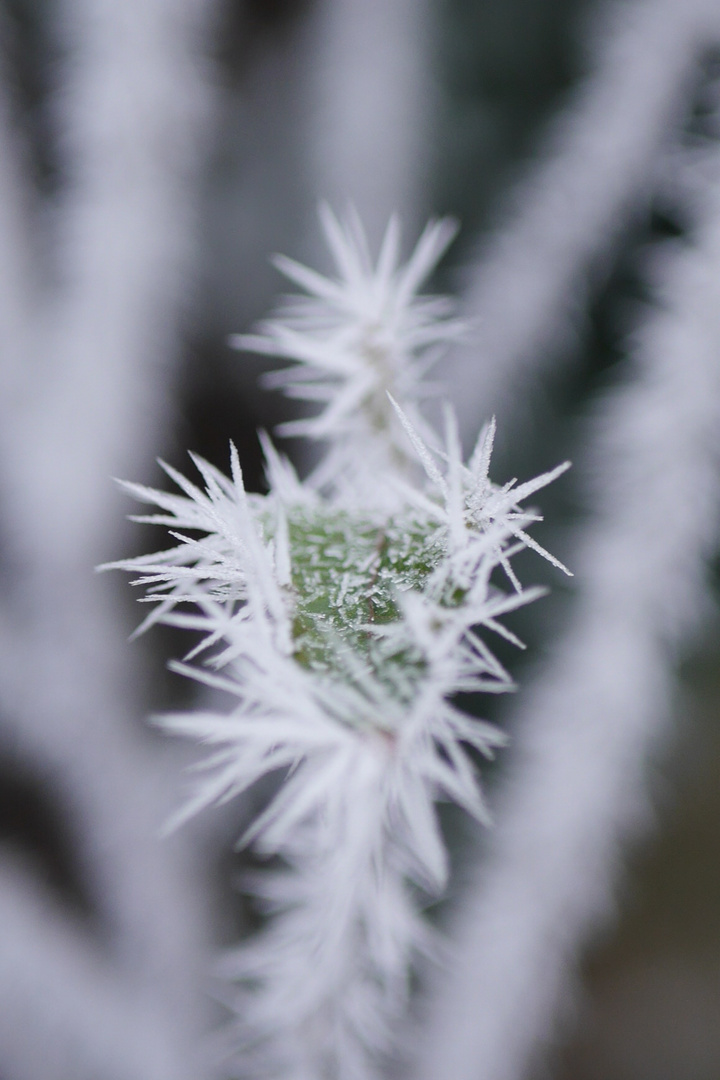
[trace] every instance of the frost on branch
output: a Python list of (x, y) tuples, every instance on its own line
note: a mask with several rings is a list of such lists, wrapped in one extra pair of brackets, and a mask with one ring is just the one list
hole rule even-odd
[(378, 1056), (389, 1044), (389, 1027), (406, 1002), (414, 960), (432, 948), (432, 935), (418, 908), (418, 889), (436, 897), (447, 883), (447, 857), (433, 807), (438, 798), (452, 799), (482, 822), (487, 819), (469, 748), (489, 757), (504, 740), (499, 730), (462, 712), (454, 696), (462, 692), (505, 692), (513, 682), (486, 640), (496, 634), (521, 644), (502, 623), (502, 616), (537, 597), (541, 590), (523, 588), (511, 566), (512, 556), (528, 546), (563, 569), (526, 531), (539, 516), (522, 503), (567, 469), (567, 463), (524, 484), (495, 485), (488, 476), (495, 424), (485, 427), (467, 464), (462, 459), (454, 414), (447, 408), (441, 441), (413, 411), (427, 390), (423, 375), (442, 347), (459, 332), (446, 301), (415, 296), (453, 232), (446, 222), (428, 226), (408, 264), (398, 267), (398, 225), (390, 223), (376, 268), (371, 265), (360, 226), (353, 217), (344, 227), (326, 210), (323, 221), (341, 276), (336, 283), (285, 259), (282, 268), (313, 296), (297, 301), (247, 344), (294, 359), (298, 365), (281, 373), (292, 393), (324, 402), (323, 412), (295, 427), (330, 442), (326, 459), (310, 482), (301, 483), (288, 463), (264, 437), (269, 494), (246, 494), (236, 450), (232, 449), (230, 478), (196, 456), (202, 487), (166, 467), (180, 495), (128, 484), (129, 493), (160, 510), (139, 520), (168, 527), (176, 543), (167, 550), (117, 565), (135, 572), (151, 606), (143, 628), (157, 621), (194, 631), (199, 640), (178, 670), (228, 694), (228, 710), (166, 716), (162, 726), (208, 746), (202, 777), (176, 823), (209, 804), (232, 798), (272, 771), (283, 777), (277, 793), (242, 838), (263, 856), (280, 856), (285, 869), (258, 874), (251, 885), (259, 905), (272, 916), (265, 929), (226, 960), (227, 973), (237, 983), (242, 1075), (351, 1080), (371, 1076)]
[(450, 344), (464, 337), (466, 325), (454, 316), (454, 305), (445, 297), (416, 295), (455, 236), (456, 224), (449, 219), (429, 222), (407, 264), (400, 266), (400, 227), (395, 217), (388, 224), (376, 266), (372, 265), (363, 228), (354, 212), (341, 224), (324, 204), (319, 211), (324, 233), (337, 268), (337, 279), (328, 278), (283, 256), (275, 259), (276, 268), (308, 294), (288, 297), (274, 318), (262, 323), (257, 334), (236, 336), (231, 340), (237, 347), (294, 361), (294, 365), (268, 375), (265, 381), (268, 386), (284, 387), (288, 396), (325, 405), (315, 417), (290, 422), (280, 427), (280, 433), (327, 440), (326, 456), (309, 484), (322, 488), (330, 484), (338, 497), (344, 479), (350, 487), (350, 501), (357, 501), (360, 486), (364, 499), (375, 499), (378, 472), (407, 468), (411, 449), (388, 401), (388, 393), (403, 403), (416, 427), (424, 426), (416, 406), (424, 399), (440, 389), (425, 377)]

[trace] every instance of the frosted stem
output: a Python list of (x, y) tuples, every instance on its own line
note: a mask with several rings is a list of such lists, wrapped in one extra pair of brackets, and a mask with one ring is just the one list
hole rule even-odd
[(496, 802), (497, 826), (459, 923), (456, 973), (444, 991), (417, 1074), (421, 1080), (447, 1075), (457, 1080), (521, 1080), (532, 1054), (548, 1038), (578, 953), (593, 929), (610, 914), (621, 846), (647, 816), (648, 800), (644, 777), (648, 756), (668, 732), (673, 652), (699, 624), (706, 606), (704, 562), (715, 550), (720, 515), (717, 439), (720, 412), (720, 195), (716, 183), (706, 196), (695, 246), (675, 249), (663, 265), (658, 306), (649, 315), (632, 349), (627, 386), (617, 388), (600, 407), (590, 466), (598, 481), (597, 509), (574, 563), (581, 592), (575, 618), (546, 671), (519, 700), (509, 772)]
[(606, 26), (591, 25), (598, 42), (592, 71), (581, 83), (564, 111), (554, 118), (541, 149), (541, 158), (512, 195), (511, 209), (467, 272), (462, 314), (476, 325), (466, 347), (458, 350), (446, 369), (447, 386), (457, 388), (454, 396), (462, 429), (473, 433), (479, 419), (495, 412), (502, 421), (533, 391), (533, 374), (568, 354), (573, 346), (588, 284), (596, 277), (626, 224), (647, 202), (658, 164), (684, 112), (694, 85), (696, 61), (712, 29), (719, 29), (717, 6), (708, 0), (635, 0), (613, 4)]

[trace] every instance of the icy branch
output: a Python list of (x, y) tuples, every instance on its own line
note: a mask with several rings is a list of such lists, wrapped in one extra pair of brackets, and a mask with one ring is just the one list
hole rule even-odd
[[(195, 201), (202, 160), (209, 96), (202, 57), (212, 8), (194, 0), (125, 2), (66, 0), (53, 15), (64, 56), (52, 102), (61, 148), (63, 183), (53, 208), (43, 250), (52, 252), (53, 267), (43, 266), (44, 291), (18, 300), (12, 346), (16, 378), (2, 427), (3, 579), (0, 662), (2, 738), (41, 775), (51, 775), (78, 842), (85, 883), (109, 938), (110, 964), (146, 1002), (148, 1011), (161, 1010), (171, 1054), (159, 1075), (184, 1076), (207, 1020), (198, 989), (199, 958), (208, 936), (204, 865), (188, 842), (160, 845), (157, 831), (175, 796), (165, 755), (152, 753), (142, 729), (142, 677), (127, 658), (124, 629), (91, 565), (117, 530), (108, 476), (153, 453), (163, 426), (172, 358), (178, 354), (179, 311), (189, 289)], [(74, 1048), (80, 1056), (79, 1001), (93, 989), (78, 957), (77, 982), (46, 1004), (45, 1023), (63, 1026), (62, 1009), (68, 1003)], [(23, 159), (2, 159), (0, 179), (13, 197), (11, 172)], [(22, 229), (23, 217), (2, 217), (0, 229)], [(17, 203), (10, 199), (1, 214), (13, 216)], [(0, 261), (4, 275), (9, 257), (4, 245)], [(97, 1044), (88, 1030), (88, 1053)], [(17, 243), (21, 262), (27, 248)]]
[(23, 142), (14, 118), (4, 55), (4, 26), (0, 18), (0, 349), (2, 353), (0, 368), (0, 428), (6, 431), (14, 411), (19, 407), (18, 392), (23, 370), (27, 362), (32, 327), (31, 320), (33, 293), (30, 226), (32, 209), (22, 174), (25, 156)]
[(173, 1027), (149, 994), (140, 993), (103, 954), (99, 945), (48, 895), (43, 895), (40, 883), (4, 857), (0, 866), (0, 920), (4, 929), (0, 940), (0, 1038), (3, 1074), (8, 1080), (68, 1080), (94, 1080), (105, 1075), (122, 1080), (193, 1080), (197, 1073), (191, 1059), (182, 1053)]
[(597, 485), (597, 508), (576, 561), (581, 591), (577, 612), (548, 669), (524, 695), (513, 723), (514, 747), (510, 770), (496, 803), (497, 825), (458, 928), (457, 973), (446, 987), (417, 1070), (421, 1080), (449, 1074), (456, 1080), (521, 1080), (532, 1054), (548, 1037), (579, 951), (593, 929), (610, 914), (621, 846), (647, 817), (646, 768), (649, 754), (667, 734), (674, 654), (688, 633), (700, 625), (707, 601), (704, 563), (715, 552), (720, 521), (717, 434), (720, 423), (720, 156), (714, 151), (714, 183), (706, 192), (695, 245), (672, 250), (661, 266), (657, 308), (650, 311), (632, 349), (626, 386), (618, 387), (600, 407), (589, 466)]
[[(38, 562), (82, 557), (91, 537), (108, 528), (111, 504), (105, 479), (152, 454), (166, 407), (168, 366), (178, 351), (178, 307), (188, 296), (196, 192), (209, 102), (200, 55), (208, 15), (196, 1), (123, 3), (70, 0), (59, 9), (58, 33), (67, 56), (54, 100), (65, 180), (54, 208), (54, 284), (45, 297), (36, 351), (26, 370), (26, 392), (14, 418), (13, 491), (16, 525)], [(48, 519), (54, 522), (52, 545), (46, 541)]]
[(310, 117), (309, 144), (310, 191), (342, 208), (351, 200), (358, 208), (375, 245), (390, 215), (402, 207), (404, 219), (414, 230), (419, 223), (428, 159), (424, 151), (433, 111), (430, 46), (432, 12), (428, 0), (321, 0), (306, 29), (313, 57), (309, 98)]
[(523, 484), (496, 485), (488, 475), (494, 424), (482, 430), (468, 465), (463, 462), (454, 412), (446, 408), (444, 441), (424, 423), (422, 433), (388, 389), (422, 400), (428, 363), (458, 328), (445, 300), (416, 294), (452, 235), (446, 223), (430, 223), (406, 265), (398, 265), (398, 226), (390, 222), (376, 264), (371, 260), (362, 226), (353, 215), (342, 224), (325, 208), (322, 221), (339, 271), (336, 280), (284, 259), (281, 268), (309, 294), (289, 300), (277, 316), (239, 343), (296, 361), (281, 379), (293, 395), (321, 402), (325, 408), (301, 429), (328, 442), (325, 460), (303, 485), (265, 439), (271, 490), (266, 497), (247, 495), (234, 448), (230, 478), (195, 456), (205, 489), (167, 468), (181, 495), (126, 484), (132, 494), (161, 511), (140, 520), (169, 527), (176, 546), (114, 565), (132, 572), (152, 606), (144, 626), (159, 622), (200, 632), (192, 662), (175, 669), (227, 695), (226, 711), (204, 710), (163, 718), (167, 730), (199, 741), (210, 750), (189, 800), (176, 821), (240, 794), (269, 774), (282, 782), (241, 840), (282, 867), (251, 876), (245, 889), (271, 918), (262, 932), (242, 945), (224, 967), (238, 985), (239, 1068), (250, 1074), (300, 1080), (330, 1075), (342, 1080), (370, 1080), (393, 1039), (393, 1028), (404, 1008), (418, 955), (432, 951), (434, 935), (422, 916), (413, 889), (438, 896), (447, 884), (448, 860), (433, 804), (449, 798), (482, 822), (488, 821), (468, 747), (488, 757), (505, 739), (500, 731), (459, 711), (457, 693), (504, 693), (514, 685), (484, 637), (495, 632), (519, 644), (502, 623), (503, 616), (540, 596), (541, 590), (523, 588), (511, 567), (511, 558), (526, 546), (565, 569), (526, 532), (538, 515), (522, 503), (565, 471), (567, 464)]
[(696, 62), (710, 31), (718, 29), (717, 7), (709, 0), (635, 0), (615, 3), (602, 29), (596, 14), (590, 26), (600, 41), (592, 73), (582, 82), (566, 109), (554, 118), (541, 152), (543, 157), (512, 195), (512, 208), (467, 273), (462, 313), (476, 328), (464, 349), (458, 350), (445, 372), (449, 385), (463, 390), (454, 396), (462, 429), (471, 435), (479, 417), (493, 411), (503, 420), (510, 417), (533, 387), (532, 373), (572, 350), (587, 286), (598, 273), (622, 230), (647, 201), (659, 164), (686, 106), (694, 83)]

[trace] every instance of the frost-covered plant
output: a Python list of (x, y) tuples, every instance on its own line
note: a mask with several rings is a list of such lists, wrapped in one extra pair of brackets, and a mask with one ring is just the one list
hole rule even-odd
[(239, 987), (237, 1009), (242, 1035), (241, 1074), (300, 1080), (358, 1080), (372, 1075), (379, 1055), (389, 1044), (389, 1027), (405, 1005), (414, 961), (433, 944), (418, 897), (442, 893), (448, 874), (447, 856), (433, 806), (439, 798), (450, 798), (481, 821), (487, 821), (470, 748), (488, 757), (504, 740), (501, 731), (463, 712), (455, 696), (462, 692), (507, 692), (513, 682), (485, 640), (484, 631), (521, 643), (500, 621), (503, 615), (536, 598), (542, 590), (522, 588), (511, 566), (512, 556), (528, 546), (561, 567), (526, 531), (539, 515), (521, 504), (567, 469), (567, 463), (524, 484), (497, 485), (488, 478), (495, 423), (485, 426), (467, 464), (463, 461), (453, 412), (446, 406), (442, 441), (423, 422), (416, 406), (429, 389), (425, 372), (462, 330), (447, 299), (417, 295), (454, 233), (449, 222), (430, 223), (407, 264), (399, 265), (399, 225), (391, 221), (374, 267), (357, 218), (341, 223), (326, 209), (321, 220), (340, 275), (335, 281), (283, 258), (279, 268), (306, 291), (240, 345), (296, 361), (272, 378), (295, 396), (324, 403), (318, 416), (293, 423), (291, 431), (327, 440), (327, 454), (304, 483), (264, 435), (269, 494), (247, 494), (236, 452), (231, 448), (231, 477), (195, 456), (203, 488), (166, 466), (181, 495), (125, 484), (136, 498), (159, 507), (160, 513), (138, 519), (169, 527), (177, 544), (165, 551), (116, 564), (137, 573), (153, 607), (142, 628), (161, 622), (199, 632), (199, 642), (177, 668), (193, 679), (227, 693), (229, 709), (165, 716), (161, 725), (210, 747), (195, 791), (175, 821), (238, 794), (271, 772), (280, 776), (278, 790), (242, 838), (262, 856), (279, 856), (283, 868), (259, 872), (248, 885), (269, 918), (266, 927), (227, 958), (226, 971)]
[(285, 423), (280, 433), (327, 440), (326, 456), (308, 483), (311, 488), (331, 487), (336, 499), (347, 489), (349, 503), (376, 501), (386, 485), (377, 486), (378, 475), (388, 471), (405, 473), (416, 455), (396, 417), (389, 395), (402, 402), (415, 427), (424, 430), (417, 404), (439, 389), (424, 377), (450, 343), (463, 337), (465, 324), (453, 316), (453, 304), (445, 297), (417, 295), (417, 290), (427, 278), (455, 235), (456, 227), (450, 218), (429, 223), (406, 266), (398, 267), (400, 228), (395, 217), (388, 224), (376, 266), (372, 266), (362, 225), (351, 209), (344, 229), (325, 204), (320, 211), (323, 230), (340, 273), (335, 281), (283, 256), (275, 258), (277, 268), (308, 294), (289, 297), (274, 318), (263, 323), (256, 335), (238, 335), (230, 339), (239, 347), (296, 362), (265, 377), (267, 385), (284, 387), (290, 397), (327, 403), (318, 415)]

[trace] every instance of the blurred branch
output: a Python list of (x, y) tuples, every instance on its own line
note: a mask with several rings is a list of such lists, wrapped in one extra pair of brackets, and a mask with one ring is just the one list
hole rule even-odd
[(658, 301), (633, 343), (628, 385), (609, 394), (599, 410), (590, 465), (597, 489), (597, 511), (573, 564), (581, 589), (578, 608), (564, 641), (533, 688), (523, 694), (514, 722), (514, 749), (496, 807), (497, 827), (490, 837), (477, 885), (469, 895), (458, 929), (457, 970), (438, 1009), (418, 1074), (422, 1080), (448, 1075), (457, 1080), (521, 1080), (533, 1051), (547, 1039), (576, 958), (589, 933), (610, 915), (621, 845), (646, 821), (649, 803), (645, 780), (649, 754), (668, 733), (673, 657), (688, 633), (697, 628), (708, 605), (704, 561), (715, 553), (720, 519), (717, 436), (720, 412), (720, 152), (714, 151), (714, 181), (698, 219), (696, 247), (676, 247), (660, 267)]
[[(55, 228), (55, 283), (40, 321), (44, 337), (26, 375), (29, 390), (14, 429), (18, 452), (13, 456), (14, 496), (23, 549), (42, 561), (87, 560), (89, 550), (100, 558), (110, 535), (113, 496), (106, 477), (138, 470), (156, 448), (167, 410), (170, 368), (179, 350), (179, 314), (190, 296), (197, 192), (206, 143), (210, 101), (202, 57), (212, 8), (192, 0), (114, 4), (67, 0), (56, 18), (66, 58), (55, 97), (63, 185), (52, 214)], [(45, 525), (50, 517), (58, 527), (49, 544)]]
[(426, 0), (320, 0), (305, 30), (311, 55), (309, 162), (311, 189), (314, 198), (328, 199), (335, 208), (343, 213), (349, 200), (356, 204), (374, 246), (380, 239), (391, 214), (400, 211), (412, 235), (424, 215), (426, 172), (429, 162), (425, 146), (434, 104), (430, 62), (431, 6)]
[(137, 993), (137, 988), (123, 980), (73, 920), (41, 893), (40, 883), (4, 857), (0, 866), (0, 921), (4, 930), (0, 940), (0, 1035), (3, 1075), (7, 1080), (111, 1080), (190, 1080), (195, 1076), (191, 1061), (182, 1058), (172, 1028), (153, 1009), (154, 1003)]
[[(32, 350), (22, 357), (21, 380), (2, 431), (1, 483), (6, 537), (0, 684), (4, 738), (42, 774), (51, 773), (71, 819), (89, 887), (110, 940), (114, 965), (149, 1009), (163, 1011), (174, 1063), (123, 1075), (187, 1076), (207, 1020), (198, 973), (207, 947), (209, 906), (205, 857), (193, 850), (189, 836), (161, 844), (157, 828), (177, 798), (164, 755), (155, 753), (139, 722), (144, 712), (140, 673), (133, 669), (118, 611), (109, 603), (108, 584), (93, 577), (92, 564), (110, 555), (120, 509), (109, 478), (114, 474), (136, 474), (158, 445), (166, 419), (182, 311), (190, 296), (196, 208), (211, 101), (204, 57), (214, 6), (195, 0), (66, 1), (55, 14), (64, 60), (55, 94), (54, 111), (61, 146), (62, 186), (52, 211), (55, 266), (44, 274), (46, 292), (30, 308), (18, 306), (17, 340), (22, 343), (32, 334)], [(81, 1071), (80, 1004), (93, 982), (79, 970), (72, 1024)], [(95, 1002), (87, 1001), (87, 1024), (93, 1024)], [(49, 925), (50, 949), (61, 932)], [(87, 1031), (88, 1048), (95, 1046), (95, 1033)], [(110, 1062), (102, 1075), (116, 1075)], [(1, 213), (14, 213), (11, 200)]]
[(475, 265), (466, 272), (464, 314), (478, 326), (467, 346), (456, 353), (445, 370), (464, 430), (475, 431), (478, 418), (494, 413), (507, 418), (532, 391), (534, 375), (571, 349), (588, 282), (597, 274), (629, 220), (647, 203), (661, 158), (679, 124), (695, 83), (698, 54), (709, 45), (708, 33), (720, 30), (717, 5), (711, 0), (616, 0), (603, 13), (606, 25), (591, 24), (598, 41), (592, 73), (582, 83), (568, 107), (553, 121), (539, 165), (518, 185), (512, 200), (513, 210), (479, 252)]
[[(92, 580), (80, 590), (48, 585), (43, 608), (32, 613), (6, 612), (0, 627), (0, 698), (3, 704), (3, 739), (18, 760), (25, 761), (56, 789), (73, 831), (85, 885), (97, 907), (117, 963), (177, 1009), (181, 1041), (190, 1047), (202, 1028), (199, 980), (209, 934), (206, 859), (191, 848), (189, 836), (160, 841), (160, 828), (180, 798), (179, 785), (170, 764), (139, 730), (143, 706), (132, 661), (120, 627), (114, 627), (106, 599)], [(84, 619), (76, 619), (76, 604), (81, 608)]]
[(2, 353), (0, 368), (0, 427), (6, 427), (19, 403), (17, 397), (18, 384), (27, 354), (32, 305), (30, 224), (27, 185), (23, 183), (22, 167), (25, 163), (24, 146), (13, 117), (11, 85), (7, 65), (4, 19), (0, 15), (0, 349)]

